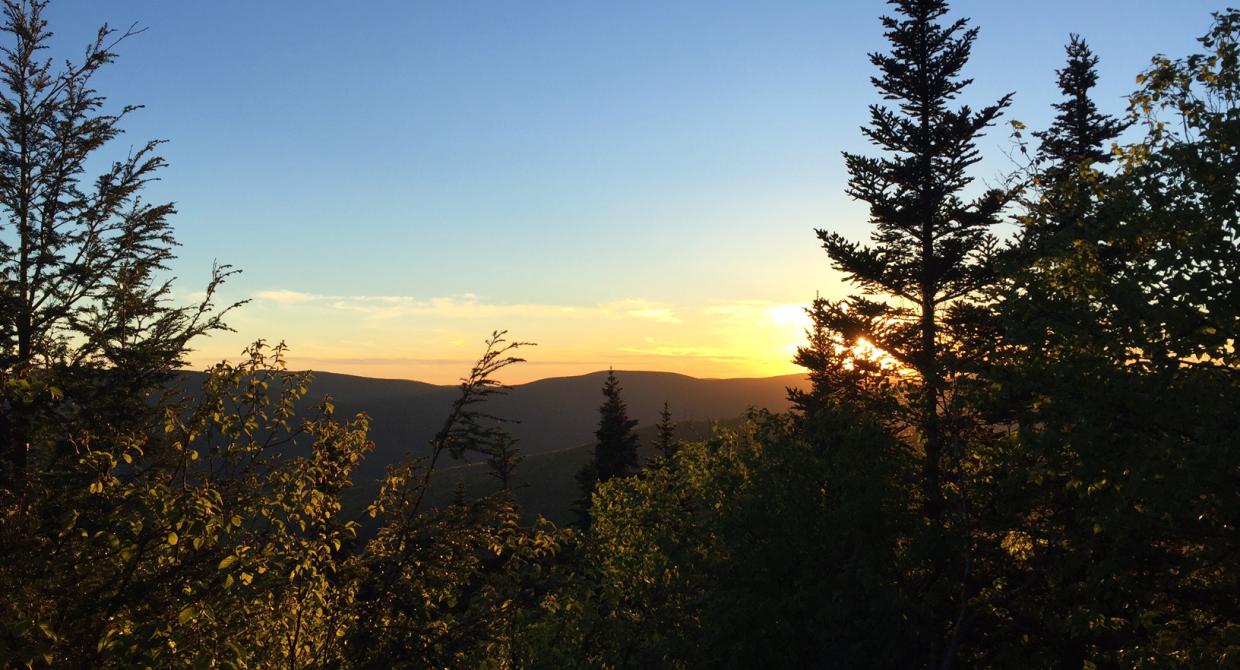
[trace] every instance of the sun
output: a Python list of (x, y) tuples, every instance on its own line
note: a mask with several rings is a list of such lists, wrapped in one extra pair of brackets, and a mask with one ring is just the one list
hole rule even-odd
[(848, 351), (848, 360), (844, 366), (851, 369), (854, 365), (853, 361), (862, 360), (875, 363), (883, 370), (902, 370), (904, 366), (900, 364), (898, 360), (892, 356), (888, 352), (877, 346), (865, 337), (858, 337), (856, 341), (851, 347), (840, 345), (838, 351), (842, 353)]

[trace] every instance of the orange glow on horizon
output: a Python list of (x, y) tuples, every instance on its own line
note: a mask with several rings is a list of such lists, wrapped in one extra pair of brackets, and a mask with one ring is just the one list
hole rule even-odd
[[(482, 352), (482, 341), (499, 323), (508, 329), (508, 339), (537, 343), (518, 352), (527, 362), (506, 369), (500, 379), (506, 383), (522, 383), (550, 377), (579, 375), (606, 369), (674, 372), (700, 378), (770, 377), (804, 372), (791, 361), (811, 322), (802, 305), (762, 300), (719, 302), (701, 306), (679, 306), (634, 299), (589, 306), (487, 304), (474, 296), (420, 300), (396, 296), (318, 296), (274, 289), (255, 294), (254, 303), (229, 321), (237, 330), (200, 341), (190, 361), (192, 367), (202, 369), (222, 359), (235, 360), (246, 344), (262, 336), (272, 343), (283, 339), (289, 346), (287, 361), (290, 369), (305, 369), (380, 378), (410, 379), (437, 384), (455, 384)], [(275, 336), (270, 332), (274, 322), (283, 331)]]

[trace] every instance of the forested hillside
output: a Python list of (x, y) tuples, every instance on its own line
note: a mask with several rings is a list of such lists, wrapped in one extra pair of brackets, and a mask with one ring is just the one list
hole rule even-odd
[[(1240, 94), (1240, 10), (1205, 15), (1195, 53), (1153, 56), (1124, 105), (1094, 97), (1100, 59), (1083, 35), (1068, 37), (1046, 128), (1007, 118), (1012, 96), (978, 96), (968, 68), (980, 29), (940, 0), (890, 0), (880, 20), (886, 42), (867, 58), (876, 95), (862, 134), (869, 149), (843, 154), (848, 195), (866, 208), (869, 226), (861, 239), (826, 220), (815, 241), (848, 289), (812, 300), (807, 338), (794, 357), (805, 376), (721, 381), (622, 370), (507, 387), (501, 380), (532, 349), (500, 329), (456, 387), (288, 371), (286, 346), (257, 342), (235, 359), (186, 376), (187, 353), (245, 308), (220, 298), (235, 269), (220, 264), (199, 293), (173, 292), (174, 206), (147, 195), (166, 166), (155, 141), (115, 151), (129, 113), (97, 91), (127, 34), (103, 28), (85, 52), (54, 49), (43, 0), (4, 0), (0, 73), (0, 593), (0, 667), (24, 668), (1224, 668), (1240, 666)], [(1010, 138), (1013, 164), (987, 165), (982, 138)]]

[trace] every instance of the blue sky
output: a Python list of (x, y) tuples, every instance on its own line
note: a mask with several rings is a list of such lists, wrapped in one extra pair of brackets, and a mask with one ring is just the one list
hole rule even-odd
[[(150, 195), (178, 202), (177, 233), (184, 247), (174, 268), (186, 293), (203, 284), (213, 258), (245, 269), (228, 294), (257, 299), (232, 320), (239, 332), (201, 345), (204, 358), (224, 356), (253, 337), (286, 338), (304, 366), (439, 381), (454, 377), (489, 330), (505, 326), (542, 344), (528, 377), (617, 365), (723, 376), (782, 371), (799, 326), (786, 307), (843, 291), (812, 235), (814, 226), (866, 235), (865, 210), (845, 197), (841, 150), (868, 151), (858, 131), (873, 95), (866, 52), (883, 48), (879, 2), (195, 2), (58, 0), (48, 13), (60, 56), (76, 55), (100, 22), (149, 28), (120, 46), (120, 60), (96, 81), (112, 102), (147, 105), (128, 121), (124, 143), (164, 137), (170, 166)], [(1011, 117), (1036, 128), (1046, 124), (1068, 32), (1081, 32), (1102, 58), (1099, 104), (1118, 112), (1135, 76), (1155, 53), (1184, 54), (1221, 4), (1191, 0), (1056, 0), (1036, 2), (954, 2), (953, 15), (971, 17), (982, 31), (967, 73), (977, 81), (964, 98), (976, 106), (1015, 90)], [(976, 176), (994, 179), (1006, 169), (1007, 128), (999, 128), (982, 142), (988, 158)], [(768, 329), (762, 337), (742, 334), (749, 327)]]

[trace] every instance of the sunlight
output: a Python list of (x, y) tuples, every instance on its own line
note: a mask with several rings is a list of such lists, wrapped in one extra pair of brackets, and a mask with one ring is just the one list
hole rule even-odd
[(804, 330), (812, 326), (812, 321), (804, 305), (792, 304), (773, 306), (767, 311), (771, 319), (780, 328), (794, 328), (803, 335)]
[(786, 304), (769, 308), (767, 312), (771, 321), (780, 332), (779, 338), (786, 338), (786, 344), (778, 350), (780, 360), (771, 362), (771, 370), (787, 371), (790, 363), (800, 347), (804, 344), (806, 337), (806, 331), (812, 326), (813, 322), (804, 305), (792, 304)]
[(897, 359), (865, 338), (860, 336), (855, 343), (850, 347), (839, 345), (836, 350), (841, 353), (847, 352), (848, 359), (844, 364), (844, 368), (852, 370), (855, 366), (854, 361), (861, 360), (876, 363), (881, 370), (905, 370)]

